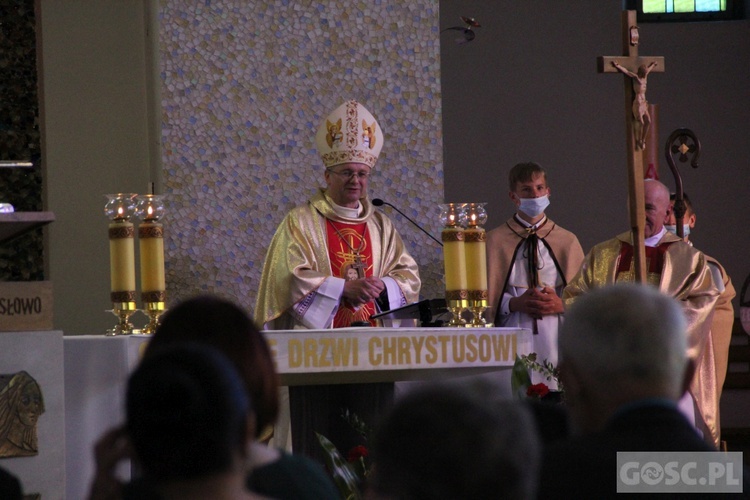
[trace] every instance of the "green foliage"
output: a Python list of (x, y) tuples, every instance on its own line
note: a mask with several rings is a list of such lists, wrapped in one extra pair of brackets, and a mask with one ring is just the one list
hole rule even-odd
[(512, 369), (511, 383), (513, 394), (518, 398), (523, 400), (526, 396), (526, 391), (531, 384), (530, 371), (535, 371), (543, 375), (547, 380), (557, 382), (558, 392), (565, 392), (559, 377), (559, 369), (546, 359), (541, 362), (537, 361), (537, 353), (531, 353), (528, 355), (517, 356)]
[(527, 356), (521, 356), (521, 360), (526, 367), (543, 375), (547, 381), (553, 381), (557, 383), (558, 389), (560, 392), (564, 391), (562, 383), (560, 380), (560, 374), (558, 368), (546, 359), (541, 362), (538, 362), (536, 353), (531, 353)]
[(352, 412), (348, 409), (343, 409), (341, 416), (351, 427), (354, 430), (367, 442), (372, 434), (372, 430), (365, 422), (360, 419), (358, 415)]
[[(324, 436), (316, 432), (317, 437), (326, 455), (326, 464), (333, 477), (334, 482), (345, 500), (358, 500), (362, 498), (359, 488), (369, 473), (369, 467), (366, 458), (370, 452), (364, 445), (357, 446), (348, 452), (348, 456), (344, 458), (332, 442)], [(348, 409), (342, 409), (341, 417), (356, 433), (360, 435), (365, 443), (368, 441), (373, 431), (359, 416)]]
[(517, 356), (512, 369), (511, 378), (512, 394), (519, 399), (526, 399), (526, 391), (531, 384), (531, 380), (528, 368), (521, 357)]
[(326, 453), (326, 464), (333, 477), (334, 482), (345, 500), (358, 500), (362, 498), (359, 488), (360, 478), (355, 470), (344, 458), (333, 444), (324, 436), (316, 432), (317, 439)]

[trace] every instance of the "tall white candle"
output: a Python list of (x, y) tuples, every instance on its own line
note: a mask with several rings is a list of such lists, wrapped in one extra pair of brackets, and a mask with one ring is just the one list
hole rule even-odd
[(464, 236), (463, 228), (444, 228), (442, 234), (445, 278), (445, 285), (446, 291), (453, 291), (466, 290), (467, 286), (467, 281), (465, 255)]
[(483, 291), (488, 289), (487, 280), (486, 245), (485, 232), (484, 228), (475, 227), (470, 227), (465, 230), (465, 253), (466, 259), (467, 289), (473, 291)]
[(131, 292), (135, 293), (136, 288), (135, 273), (134, 242), (134, 227), (132, 223), (124, 220), (115, 220), (109, 224), (110, 260), (111, 292)]
[(139, 225), (140, 270), (141, 272), (141, 289), (142, 293), (155, 292), (165, 292), (165, 287), (164, 242), (163, 237), (163, 227), (161, 223), (146, 221)]

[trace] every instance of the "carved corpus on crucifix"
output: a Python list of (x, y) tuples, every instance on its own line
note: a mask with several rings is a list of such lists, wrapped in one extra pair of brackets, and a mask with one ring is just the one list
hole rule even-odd
[(663, 72), (665, 68), (663, 57), (642, 57), (638, 56), (639, 33), (636, 23), (636, 12), (631, 10), (622, 13), (622, 34), (623, 56), (601, 56), (597, 59), (599, 73), (624, 73), (625, 90), (626, 134), (628, 161), (629, 205), (632, 240), (634, 248), (635, 277), (637, 282), (644, 283), (646, 279), (646, 270), (644, 240), (645, 213), (643, 187), (644, 176), (643, 159), (643, 149), (645, 145), (645, 139), (651, 120), (645, 95), (647, 75), (651, 72)]

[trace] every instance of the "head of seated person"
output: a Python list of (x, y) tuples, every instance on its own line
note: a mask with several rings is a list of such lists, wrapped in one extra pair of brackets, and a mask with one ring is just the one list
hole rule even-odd
[(520, 401), (498, 400), (492, 388), (481, 384), (443, 383), (418, 388), (402, 397), (376, 429), (373, 450), (374, 469), (371, 486), (373, 498), (426, 499), (484, 498), (503, 499), (517, 499), (534, 498), (540, 459), (540, 445), (532, 414)]
[(239, 375), (222, 353), (204, 345), (185, 343), (154, 349), (139, 365), (129, 379), (126, 398), (126, 430), (132, 446), (135, 460), (142, 470), (144, 482), (166, 498), (193, 493), (203, 480), (215, 487), (225, 481), (242, 491), (244, 487), (246, 453), (248, 440), (252, 439), (254, 428), (251, 405)]
[(676, 301), (650, 286), (638, 284), (615, 284), (586, 293), (568, 310), (559, 334), (560, 371), (573, 421), (579, 431), (592, 432), (599, 430), (621, 407), (640, 401), (658, 399), (677, 401), (686, 391), (693, 374), (694, 366), (687, 356), (686, 321), (682, 309)]
[(181, 302), (166, 312), (145, 353), (146, 358), (155, 349), (163, 346), (187, 342), (193, 342), (211, 346), (222, 352), (234, 366), (243, 381), (250, 399), (253, 403), (256, 416), (256, 439), (263, 432), (271, 428), (277, 419), (279, 410), (278, 391), (279, 383), (271, 352), (265, 339), (248, 314), (237, 305), (227, 300), (209, 295), (201, 295)]
[[(684, 212), (682, 221), (683, 227), (683, 237), (686, 242), (689, 242), (689, 236), (696, 223), (697, 217), (693, 207), (693, 205), (687, 193), (683, 193)], [(665, 225), (668, 231), (677, 234), (676, 220), (676, 216), (674, 208), (677, 196), (675, 192), (670, 195), (669, 213)]]

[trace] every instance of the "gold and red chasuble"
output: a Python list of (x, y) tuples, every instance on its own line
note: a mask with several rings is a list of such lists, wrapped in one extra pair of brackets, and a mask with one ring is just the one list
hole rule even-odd
[[(356, 224), (348, 224), (326, 220), (328, 251), (333, 276), (348, 280), (352, 280), (372, 275), (372, 249), (366, 223)], [(341, 328), (350, 326), (352, 322), (359, 321), (369, 322), (375, 327), (375, 320), (370, 320), (370, 316), (376, 312), (375, 305), (372, 301), (355, 310), (353, 306), (343, 300), (333, 320), (333, 328)]]
[[(652, 247), (645, 247), (647, 275), (647, 283), (658, 287), (661, 279), (661, 274), (664, 264), (665, 255), (671, 243), (671, 242)], [(635, 282), (635, 269), (633, 264), (634, 258), (634, 249), (632, 245), (623, 242), (621, 246), (616, 275), (616, 282)]]

